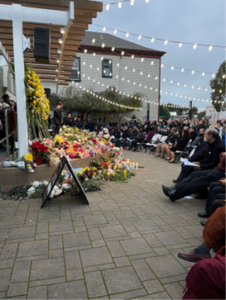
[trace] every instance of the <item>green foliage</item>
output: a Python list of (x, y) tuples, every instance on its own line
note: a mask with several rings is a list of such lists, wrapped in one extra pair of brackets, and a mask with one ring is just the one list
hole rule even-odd
[(123, 112), (132, 111), (135, 109), (130, 109), (117, 106), (104, 101), (98, 98), (100, 97), (121, 105), (132, 107), (142, 107), (141, 100), (137, 100), (143, 96), (142, 94), (136, 93), (133, 98), (123, 95), (116, 91), (115, 87), (110, 87), (102, 92), (95, 92), (94, 96), (92, 88), (89, 89), (89, 92), (79, 89), (77, 89), (74, 85), (70, 85), (61, 91), (60, 95), (56, 94), (52, 94), (50, 98), (50, 103), (51, 109), (55, 108), (59, 100), (63, 102), (65, 110), (69, 111), (98, 112), (107, 112), (105, 113), (112, 112)]
[[(224, 75), (226, 76), (226, 61), (224, 61), (220, 66), (216, 75), (216, 78), (211, 80), (210, 82), (210, 86), (212, 90), (214, 90), (215, 91), (211, 93), (211, 100), (212, 98), (214, 108), (219, 112), (221, 110), (222, 104), (225, 104), (226, 90), (226, 83), (225, 85), (226, 78), (223, 78), (223, 74)], [(220, 101), (222, 103), (217, 103)]]
[(170, 119), (170, 112), (168, 107), (167, 106), (163, 106), (163, 108), (165, 112), (167, 115), (167, 119)]
[(201, 111), (203, 112), (198, 113), (198, 117), (199, 119), (205, 117), (206, 115), (206, 111)]
[[(169, 103), (165, 104), (167, 105), (167, 110), (168, 108), (169, 112), (175, 112), (179, 115), (185, 114), (189, 114), (189, 108), (183, 108), (175, 107), (175, 105), (171, 103)], [(195, 116), (193, 115), (198, 114), (198, 108), (195, 106), (193, 106), (192, 109), (192, 116)], [(164, 105), (164, 111), (165, 109), (166, 105), (165, 107)], [(188, 104), (189, 106), (189, 103)]]

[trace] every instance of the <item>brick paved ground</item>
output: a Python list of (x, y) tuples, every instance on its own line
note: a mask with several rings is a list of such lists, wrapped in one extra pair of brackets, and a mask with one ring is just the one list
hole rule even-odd
[(144, 153), (134, 153), (126, 151), (124, 156), (132, 161), (138, 162), (146, 168), (137, 170), (137, 175), (130, 180), (128, 184), (107, 183), (102, 191), (88, 194), (90, 205), (84, 205), (71, 198), (62, 197), (48, 202), (43, 209), (40, 209), (40, 199), (21, 202), (7, 201), (0, 201), (0, 298), (10, 297), (19, 299), (95, 299), (181, 299), (186, 274), (193, 264), (177, 258), (177, 252), (186, 252), (202, 241), (202, 228), (196, 213), (203, 210), (205, 201), (183, 199), (173, 204), (162, 193), (161, 184), (171, 185), (171, 180), (177, 177), (180, 167)]

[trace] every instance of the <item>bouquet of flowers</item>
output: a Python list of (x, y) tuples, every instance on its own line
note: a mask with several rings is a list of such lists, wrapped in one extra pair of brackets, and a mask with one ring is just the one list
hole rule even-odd
[(44, 163), (48, 163), (49, 161), (49, 155), (51, 154), (51, 150), (42, 142), (38, 141), (33, 141), (33, 142), (30, 146), (31, 149), (34, 157), (34, 161), (35, 161), (37, 165), (40, 165)]

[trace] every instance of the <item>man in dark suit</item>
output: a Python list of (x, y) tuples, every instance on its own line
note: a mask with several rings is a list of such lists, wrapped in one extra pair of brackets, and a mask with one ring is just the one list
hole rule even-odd
[(63, 123), (61, 110), (63, 106), (63, 103), (60, 101), (59, 101), (57, 106), (54, 110), (54, 112), (53, 123), (55, 124), (55, 128), (54, 132), (55, 134), (59, 134), (59, 131), (60, 127)]

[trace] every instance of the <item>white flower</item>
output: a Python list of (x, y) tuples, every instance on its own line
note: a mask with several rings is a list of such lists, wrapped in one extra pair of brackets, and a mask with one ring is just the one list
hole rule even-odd
[(90, 179), (86, 178), (85, 177), (85, 181), (88, 181)]
[(42, 183), (45, 187), (46, 185), (47, 187), (48, 183), (47, 181), (43, 181)]
[(34, 188), (38, 188), (40, 184), (38, 181), (34, 181), (32, 184), (32, 185)]
[(27, 192), (28, 197), (29, 196), (31, 195), (35, 192), (35, 188), (34, 187), (30, 187)]

